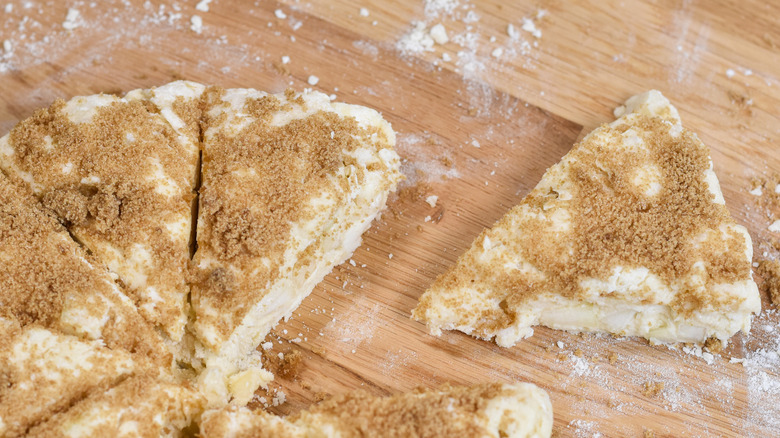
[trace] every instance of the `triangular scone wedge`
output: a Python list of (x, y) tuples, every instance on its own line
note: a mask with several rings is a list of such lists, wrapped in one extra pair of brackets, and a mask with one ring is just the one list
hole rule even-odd
[(122, 293), (104, 267), (96, 263), (70, 237), (60, 223), (43, 209), (26, 185), (15, 184), (0, 172), (0, 278), (0, 316), (22, 328), (33, 325), (88, 341), (97, 341), (111, 349), (120, 349), (141, 357), (166, 370), (171, 368), (173, 359), (159, 333), (140, 316), (132, 301)]
[(332, 268), (346, 260), (360, 243), (362, 234), (385, 205), (387, 197), (401, 177), (398, 156), (394, 151), (395, 136), (389, 124), (374, 110), (354, 105), (330, 102), (328, 96), (318, 92), (270, 94), (248, 89), (213, 89), (204, 94), (204, 132), (197, 240), (198, 246), (194, 259), (200, 281), (192, 285), (192, 303), (196, 317), (192, 328), (202, 345), (200, 353), (207, 368), (201, 376), (201, 388), (212, 401), (226, 400), (231, 392), (236, 403), (246, 402), (256, 388), (271, 376), (260, 370), (260, 355), (253, 351), (278, 321), (289, 316)]
[(376, 397), (360, 391), (332, 398), (307, 410), (285, 418), (281, 418), (262, 411), (252, 411), (246, 408), (230, 407), (204, 413), (200, 429), (202, 438), (282, 437), (299, 438), (312, 437), (334, 438), (341, 437), (480, 437), (543, 438), (551, 436), (553, 415), (551, 403), (547, 393), (534, 385), (526, 383), (506, 384), (495, 383), (464, 387), (445, 385), (437, 389), (421, 389), (388, 397)]
[(102, 344), (101, 340), (90, 341), (52, 331), (36, 325), (29, 325), (22, 328), (14, 321), (0, 317), (0, 407), (0, 437), (23, 436), (28, 429), (48, 419), (52, 414), (66, 409), (83, 398), (86, 393), (103, 391), (136, 374), (152, 372), (146, 360), (121, 349), (111, 349)]
[(704, 342), (711, 338), (726, 342), (736, 331), (749, 331), (752, 314), (760, 311), (760, 297), (751, 272), (752, 242), (745, 228), (736, 224), (728, 212), (706, 147), (694, 134), (682, 128), (677, 111), (659, 91), (651, 91), (631, 98), (616, 113), (620, 118), (593, 131), (546, 173), (535, 189), (490, 229), (484, 230), (453, 268), (439, 277), (422, 297), (412, 316), (427, 323), (432, 335), (454, 329), (485, 339), (494, 339), (501, 346), (510, 346), (533, 333), (532, 326), (539, 325), (576, 332), (595, 331), (648, 338), (653, 343)]
[(101, 392), (127, 378), (138, 374), (164, 376), (175, 374), (173, 358), (160, 334), (140, 316), (131, 300), (122, 293), (103, 266), (94, 264), (86, 253), (70, 237), (60, 223), (43, 208), (26, 185), (13, 183), (0, 172), (0, 260), (0, 370), (0, 436), (22, 436), (28, 428), (79, 400), (89, 391)]
[(59, 100), (20, 123), (0, 141), (0, 167), (10, 175), (24, 181), (81, 243), (115, 273), (138, 304), (141, 314), (175, 341), (182, 339), (188, 312), (186, 275), (189, 261), (194, 190), (197, 179), (199, 98), (204, 86), (186, 82), (177, 82), (152, 90), (130, 92), (127, 98), (105, 95), (76, 97), (67, 102)]
[(151, 376), (136, 376), (125, 380), (108, 391), (95, 391), (67, 410), (56, 414), (46, 421), (32, 428), (26, 437), (104, 437), (108, 438), (119, 437), (179, 437), (192, 435), (191, 426), (205, 408), (205, 401), (201, 395), (186, 383), (171, 382)]

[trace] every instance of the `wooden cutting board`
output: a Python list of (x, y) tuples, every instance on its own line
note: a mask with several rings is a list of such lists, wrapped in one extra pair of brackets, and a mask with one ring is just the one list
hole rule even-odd
[[(271, 354), (300, 352), (302, 360), (294, 376), (278, 377), (266, 397), (268, 403), (283, 390), (286, 402), (269, 408), (280, 415), (298, 411), (324, 396), (358, 388), (380, 395), (448, 382), (464, 384), (488, 381), (531, 381), (549, 391), (555, 409), (555, 436), (780, 436), (780, 363), (776, 359), (778, 318), (764, 296), (764, 311), (750, 336), (735, 336), (731, 347), (708, 362), (694, 355), (633, 339), (571, 334), (538, 327), (534, 336), (507, 350), (456, 332), (434, 338), (408, 316), (420, 295), (436, 276), (452, 265), (483, 227), (490, 226), (536, 184), (546, 168), (558, 161), (581, 135), (612, 118), (611, 110), (628, 96), (656, 87), (678, 107), (685, 125), (709, 144), (728, 207), (754, 237), (756, 260), (778, 256), (767, 227), (780, 213), (756, 205), (759, 198), (748, 193), (758, 183), (780, 173), (780, 102), (779, 3), (754, 0), (736, 3), (673, 1), (642, 2), (480, 1), (429, 0), (424, 1), (252, 2), (213, 0), (206, 11), (195, 9), (195, 2), (105, 1), (91, 8), (87, 3), (48, 1), (11, 1), (3, 13), (0, 40), (8, 42), (0, 60), (0, 127), (4, 131), (54, 98), (101, 92), (122, 92), (182, 78), (229, 87), (249, 87), (272, 91), (313, 86), (344, 101), (378, 108), (394, 126), (407, 180), (380, 220), (376, 221), (350, 262), (335, 269), (290, 319), (275, 329)], [(419, 53), (402, 54), (397, 43), (417, 19), (429, 27), (442, 22), (453, 41)], [(521, 29), (528, 17), (542, 36)], [(192, 29), (192, 15), (201, 17), (200, 34)], [(69, 7), (81, 15), (66, 21)], [(439, 198), (433, 206), (425, 201), (432, 194)], [(745, 366), (728, 360), (747, 358)]]

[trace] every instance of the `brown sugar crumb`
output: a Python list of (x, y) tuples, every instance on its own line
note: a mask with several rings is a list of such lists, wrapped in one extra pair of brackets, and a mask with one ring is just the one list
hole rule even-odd
[(776, 49), (777, 47), (776, 43), (772, 37), (769, 33), (766, 33), (762, 35), (762, 39), (765, 43), (770, 49)]
[(280, 74), (284, 76), (286, 76), (290, 75), (290, 70), (284, 64), (277, 62), (273, 62), (272, 65), (275, 70)]
[(583, 351), (581, 349), (577, 348), (574, 352), (574, 356), (578, 357), (582, 357), (583, 355)]
[(431, 191), (431, 186), (427, 183), (419, 183), (412, 186), (401, 188), (398, 192), (398, 197), (402, 200), (406, 202), (415, 202), (423, 200), (426, 198), (426, 194)]
[(652, 382), (648, 381), (643, 383), (642, 390), (642, 394), (646, 397), (655, 397), (663, 391), (664, 387), (664, 382)]
[(774, 173), (766, 177), (758, 178), (753, 178), (751, 188), (761, 187), (762, 191), (762, 195), (757, 197), (751, 197), (767, 217), (774, 220), (780, 218), (780, 194), (776, 190), (777, 185), (780, 184), (780, 174)]
[(297, 377), (302, 365), (303, 355), (297, 350), (293, 350), (293, 351), (286, 353), (281, 361), (278, 372), (280, 376), (287, 378), (293, 378)]
[(733, 105), (737, 106), (738, 110), (742, 113), (749, 116), (753, 116), (752, 107), (753, 102), (749, 94), (743, 94), (733, 90), (729, 90), (727, 93), (730, 100)]
[(761, 288), (766, 290), (773, 305), (780, 308), (780, 260), (760, 260), (757, 271), (760, 276), (763, 277), (763, 282), (760, 284)]
[(707, 351), (711, 353), (716, 354), (721, 353), (723, 349), (723, 342), (718, 339), (714, 337), (709, 337), (704, 343), (703, 348)]
[(643, 433), (643, 437), (646, 438), (655, 438), (656, 436), (654, 430), (650, 429), (644, 429)]
[(322, 391), (319, 391), (314, 393), (314, 402), (317, 403), (321, 402), (329, 398), (330, 394), (326, 392)]
[(617, 354), (611, 351), (608, 357), (608, 360), (611, 365), (613, 365), (617, 363), (619, 359)]

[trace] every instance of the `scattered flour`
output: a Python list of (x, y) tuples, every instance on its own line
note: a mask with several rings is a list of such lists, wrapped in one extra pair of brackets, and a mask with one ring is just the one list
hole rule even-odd
[(326, 337), (338, 340), (343, 351), (349, 351), (357, 347), (366, 342), (370, 342), (376, 330), (381, 324), (378, 317), (385, 307), (378, 303), (372, 304), (368, 298), (360, 296), (353, 305), (342, 314), (337, 314), (322, 330)]
[(284, 404), (286, 400), (286, 395), (284, 391), (280, 390), (278, 390), (278, 391), (272, 400), (272, 406), (278, 406)]
[[(531, 34), (533, 40), (527, 40), (514, 24), (507, 25), (507, 37), (500, 45), (495, 35), (487, 38), (480, 32), (479, 24), (481, 17), (475, 9), (475, 5), (467, 1), (462, 2), (456, 1), (424, 0), (425, 19), (411, 22), (409, 30), (396, 42), (396, 49), (404, 55), (418, 55), (436, 50), (434, 44), (442, 45), (452, 41), (460, 48), (455, 52), (457, 71), (468, 80), (479, 80), (486, 71), (486, 63), (497, 60), (508, 61), (520, 56), (525, 57), (523, 68), (534, 68), (534, 62), (537, 55), (532, 52), (543, 34), (536, 23), (548, 13), (544, 10), (540, 10), (531, 18), (523, 18), (519, 28)], [(444, 22), (452, 24), (452, 28), (461, 29), (450, 36)], [(445, 53), (449, 59), (442, 57), (445, 62), (449, 62), (453, 54)], [(438, 60), (434, 58), (433, 63), (437, 64)]]
[[(742, 363), (747, 375), (747, 395), (748, 401), (747, 416), (751, 423), (775, 431), (780, 430), (780, 331), (777, 326), (780, 321), (780, 314), (775, 309), (764, 312), (754, 323), (753, 336), (765, 339), (764, 343), (756, 348), (748, 350)], [(757, 437), (762, 435), (758, 433), (748, 435)]]
[(198, 15), (193, 15), (190, 20), (191, 25), (190, 29), (199, 35), (202, 31), (203, 27), (203, 22), (202, 18)]
[(437, 144), (431, 139), (419, 135), (399, 132), (397, 136), (397, 144), (396, 149), (402, 158), (401, 171), (407, 177), (400, 185), (405, 186), (412, 186), (421, 182), (437, 182), (447, 179), (459, 178), (461, 174), (450, 160), (452, 152), (447, 147)]
[(417, 352), (404, 348), (400, 348), (396, 351), (387, 351), (383, 360), (379, 363), (379, 367), (383, 375), (390, 376), (398, 372), (398, 369), (405, 369), (413, 362), (417, 360)]
[(62, 25), (64, 29), (69, 30), (73, 30), (79, 27), (83, 26), (84, 22), (80, 15), (79, 11), (73, 8), (69, 8), (67, 12), (66, 18)]
[(592, 421), (576, 420), (572, 420), (566, 427), (573, 430), (574, 437), (581, 438), (601, 438), (602, 434), (597, 431), (597, 424)]
[(418, 54), (427, 51), (433, 51), (434, 40), (424, 22), (420, 21), (412, 22), (412, 29), (403, 36), (401, 38), (396, 45), (396, 47), (402, 54), (407, 55)]
[(204, 12), (208, 12), (209, 10), (209, 4), (213, 1), (211, 0), (201, 0), (196, 6), (196, 10)]
[(449, 42), (449, 38), (447, 34), (446, 28), (440, 23), (433, 26), (430, 31), (430, 35), (437, 45), (438, 44), (442, 45)]

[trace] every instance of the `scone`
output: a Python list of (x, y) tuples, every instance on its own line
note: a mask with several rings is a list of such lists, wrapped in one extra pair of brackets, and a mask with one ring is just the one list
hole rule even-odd
[(0, 139), (0, 168), (13, 178), (24, 181), (80, 242), (116, 275), (136, 302), (142, 315), (166, 333), (171, 340), (178, 342), (183, 336), (188, 313), (186, 274), (190, 256), (191, 220), (199, 152), (198, 143), (199, 98), (204, 86), (194, 83), (176, 82), (156, 89), (131, 92), (124, 98), (108, 95), (78, 96), (67, 102), (60, 100), (19, 123), (8, 135)]
[(465, 387), (445, 386), (432, 390), (420, 390), (388, 397), (376, 397), (360, 391), (336, 397), (289, 417), (282, 418), (260, 411), (231, 407), (206, 412), (199, 427), (202, 438), (279, 437), (312, 437), (335, 438), (364, 437), (481, 437), (542, 438), (551, 436), (552, 424), (552, 407), (547, 393), (534, 385), (525, 383), (507, 384), (494, 383)]
[(346, 260), (360, 243), (362, 234), (385, 205), (387, 197), (401, 178), (394, 133), (378, 112), (364, 107), (330, 102), (328, 96), (318, 92), (268, 94), (254, 90), (209, 88), (204, 95), (204, 119), (202, 165), (197, 234), (198, 248), (194, 258), (198, 279), (192, 286), (192, 304), (195, 315), (192, 329), (199, 342), (198, 354), (207, 367), (200, 377), (201, 388), (214, 403), (223, 402), (232, 396), (237, 403), (245, 403), (258, 386), (268, 381), (271, 376), (260, 368), (260, 355), (254, 350), (280, 318), (287, 318), (332, 268)]
[(157, 331), (143, 320), (134, 304), (117, 286), (107, 271), (72, 240), (65, 229), (44, 209), (25, 185), (13, 183), (0, 172), (0, 260), (0, 317), (21, 328), (33, 325), (88, 341), (97, 341), (111, 349), (121, 349), (142, 356), (161, 367), (170, 368), (173, 359)]
[(445, 330), (459, 330), (507, 347), (532, 334), (534, 324), (577, 332), (601, 332), (644, 337), (655, 343), (702, 343), (711, 339), (725, 343), (736, 331), (749, 331), (752, 314), (760, 311), (760, 297), (751, 272), (752, 242), (745, 228), (735, 223), (725, 205), (707, 148), (695, 135), (682, 127), (677, 111), (659, 91), (652, 91), (633, 97), (615, 112), (618, 119), (593, 131), (545, 173), (538, 185), (490, 229), (483, 231), (453, 268), (436, 279), (413, 312), (413, 317), (426, 323), (433, 335)]
[(57, 333), (41, 327), (30, 325), (22, 328), (16, 322), (0, 317), (0, 414), (0, 436), (19, 436), (25, 434), (29, 428), (47, 419), (54, 413), (68, 408), (82, 397), (85, 392), (103, 391), (127, 378), (144, 367), (143, 359), (140, 364), (135, 361), (132, 354), (121, 349), (109, 349), (97, 341), (82, 340), (74, 336)]
[(136, 376), (126, 379), (106, 392), (98, 391), (90, 393), (67, 411), (57, 413), (29, 430), (27, 437), (62, 437), (83, 438), (103, 437), (107, 438), (122, 437), (175, 437), (188, 436), (185, 431), (190, 427), (204, 409), (205, 401), (201, 395), (187, 384), (178, 383), (147, 376)]
[(21, 122), (0, 141), (0, 371), (0, 435), (148, 436), (177, 435), (197, 421), (207, 405), (246, 404), (258, 386), (273, 378), (262, 367), (255, 349), (278, 319), (288, 316), (333, 267), (349, 257), (401, 178), (393, 131), (375, 110), (332, 102), (322, 93), (271, 95), (252, 90), (222, 90), (179, 80), (158, 88), (131, 91), (123, 97), (96, 95), (58, 101)]
[(170, 380), (175, 379), (173, 359), (162, 338), (138, 313), (133, 303), (116, 286), (106, 270), (99, 264), (95, 264), (68, 235), (64, 228), (47, 213), (25, 185), (13, 183), (0, 172), (0, 269), (0, 407), (0, 436), (20, 436), (55, 412), (67, 410), (89, 392), (101, 392), (134, 375), (158, 376)]

